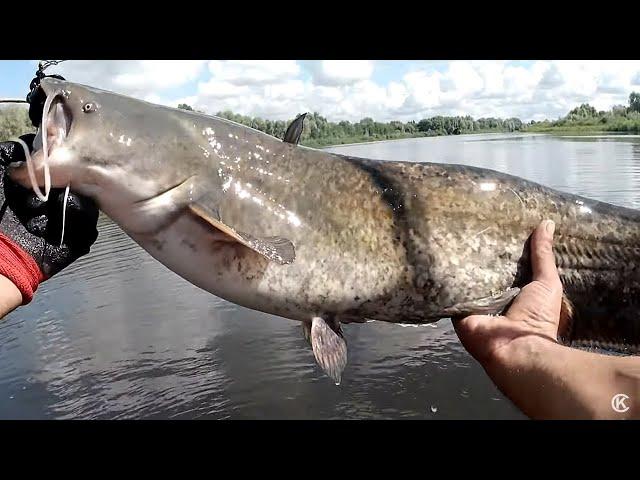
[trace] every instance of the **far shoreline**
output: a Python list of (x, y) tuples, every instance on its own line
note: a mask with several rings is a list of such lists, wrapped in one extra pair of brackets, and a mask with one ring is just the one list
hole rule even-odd
[[(358, 145), (367, 144), (372, 144), (393, 142), (414, 139), (440, 138), (445, 137), (457, 137), (473, 135), (495, 135), (531, 133), (538, 133), (536, 132), (529, 132), (516, 131), (512, 132), (471, 132), (454, 135), (432, 135), (430, 136), (424, 135), (390, 139), (357, 142), (353, 142), (344, 144), (336, 144), (319, 147), (317, 147), (318, 149), (333, 148), (337, 147)], [(315, 148), (314, 146), (309, 148)]]
[(307, 148), (322, 149), (360, 145), (386, 143), (414, 139), (420, 139), (446, 137), (457, 137), (475, 135), (557, 135), (583, 137), (594, 136), (639, 136), (633, 132), (619, 131), (610, 131), (596, 130), (592, 131), (564, 129), (556, 129), (558, 130), (536, 131), (532, 131), (522, 130), (510, 132), (469, 132), (456, 135), (435, 135), (429, 136), (423, 135), (400, 138), (379, 140), (370, 141), (352, 142), (344, 144), (333, 144), (324, 146), (312, 147)]

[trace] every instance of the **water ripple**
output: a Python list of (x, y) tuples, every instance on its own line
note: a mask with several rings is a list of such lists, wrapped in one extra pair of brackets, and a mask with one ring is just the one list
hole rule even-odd
[[(250, 418), (358, 418), (433, 419), (460, 418), (524, 418), (491, 384), (483, 370), (462, 348), (448, 319), (434, 326), (406, 328), (381, 322), (348, 325), (344, 328), (349, 350), (349, 360), (341, 387), (337, 387), (318, 369), (298, 323), (238, 307), (196, 288), (155, 261), (106, 217), (99, 218), (100, 237), (89, 254), (41, 286), (33, 303), (10, 314), (0, 325), (0, 418), (87, 418), (96, 419), (175, 418), (237, 419)], [(519, 134), (428, 138), (341, 147), (333, 150), (365, 157), (414, 161), (454, 162), (501, 170), (563, 190), (618, 204), (640, 208), (640, 138), (566, 138)]]

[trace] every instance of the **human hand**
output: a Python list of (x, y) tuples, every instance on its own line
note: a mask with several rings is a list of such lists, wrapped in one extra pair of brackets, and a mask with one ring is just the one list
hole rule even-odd
[[(639, 357), (618, 357), (583, 351), (562, 345), (558, 341), (558, 332), (565, 329), (564, 321), (569, 316), (571, 306), (563, 301), (563, 288), (557, 270), (552, 248), (554, 227), (552, 222), (543, 222), (533, 233), (531, 241), (532, 282), (525, 286), (504, 315), (495, 317), (476, 315), (454, 321), (455, 330), (464, 346), (475, 359), (479, 361), (496, 386), (522, 411), (531, 418), (550, 419), (640, 418), (640, 373)], [(626, 393), (632, 402), (629, 409), (622, 413), (612, 409), (612, 399), (621, 392)]]
[(563, 287), (558, 274), (553, 253), (553, 233), (556, 227), (552, 221), (541, 222), (534, 232), (531, 239), (531, 257), (533, 276), (533, 281), (523, 288), (504, 315), (498, 316), (473, 315), (460, 320), (454, 320), (454, 328), (463, 345), (468, 352), (485, 367), (491, 363), (509, 363), (512, 353), (527, 351), (523, 346), (528, 342), (548, 341), (557, 342), (562, 302)]
[[(99, 211), (93, 200), (70, 193), (67, 197), (64, 241), (61, 246), (64, 189), (52, 189), (48, 202), (40, 201), (33, 192), (15, 183), (5, 174), (6, 168), (11, 162), (25, 161), (23, 148), (17, 143), (9, 141), (0, 144), (0, 274), (10, 279), (22, 293), (23, 303), (28, 303), (39, 283), (51, 277), (88, 252), (99, 235), (96, 228)], [(30, 148), (35, 136), (31, 134), (21, 137)]]

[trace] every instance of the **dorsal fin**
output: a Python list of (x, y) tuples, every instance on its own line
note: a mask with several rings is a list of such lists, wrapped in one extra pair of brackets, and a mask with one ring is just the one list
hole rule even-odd
[(305, 116), (306, 118), (307, 113), (303, 113), (296, 118), (289, 126), (287, 129), (283, 139), (284, 142), (289, 143), (296, 145), (299, 143), (303, 131)]

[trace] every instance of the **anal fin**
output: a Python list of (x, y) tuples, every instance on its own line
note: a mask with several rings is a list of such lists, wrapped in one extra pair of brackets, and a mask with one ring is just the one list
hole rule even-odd
[(332, 378), (336, 385), (340, 384), (343, 371), (347, 362), (347, 346), (341, 330), (339, 322), (332, 320), (329, 323), (320, 317), (314, 317), (311, 322), (310, 333), (311, 343), (315, 359), (324, 372)]
[(452, 317), (463, 317), (471, 315), (483, 315), (500, 314), (520, 292), (520, 288), (512, 287), (503, 292), (493, 295), (474, 300), (457, 304), (444, 309), (443, 313)]

